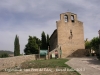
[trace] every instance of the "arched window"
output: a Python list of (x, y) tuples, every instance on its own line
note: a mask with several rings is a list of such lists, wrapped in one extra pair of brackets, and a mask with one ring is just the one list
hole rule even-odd
[(64, 17), (65, 22), (68, 22), (68, 16), (66, 14)]
[(74, 22), (74, 15), (71, 15), (71, 21)]

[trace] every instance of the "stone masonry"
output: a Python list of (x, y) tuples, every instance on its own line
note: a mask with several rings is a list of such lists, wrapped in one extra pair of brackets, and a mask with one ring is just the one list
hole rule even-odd
[(22, 66), (20, 64), (26, 61), (33, 60), (35, 60), (35, 55), (24, 55), (22, 56), (18, 56), (5, 58), (0, 58), (0, 70), (13, 67), (18, 66)]
[(50, 50), (52, 50), (56, 48), (58, 46), (60, 46), (62, 51), (62, 57), (65, 58), (69, 56), (75, 56), (73, 55), (78, 56), (80, 56), (78, 55), (84, 54), (85, 51), (83, 50), (85, 49), (84, 42), (84, 33), (83, 26), (83, 22), (77, 20), (77, 15), (73, 13), (69, 12), (65, 13), (60, 14), (60, 20), (58, 21), (56, 21), (56, 26), (57, 28), (53, 33), (50, 38)]

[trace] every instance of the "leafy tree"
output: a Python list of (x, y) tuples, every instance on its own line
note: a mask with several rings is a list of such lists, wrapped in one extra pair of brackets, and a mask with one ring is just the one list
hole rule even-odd
[(90, 41), (85, 41), (85, 48), (87, 51), (87, 56), (90, 56), (91, 54), (91, 45)]
[(37, 54), (38, 52), (38, 44), (36, 43), (36, 39), (33, 38), (35, 37), (29, 36), (28, 42), (25, 47), (24, 51), (26, 55), (33, 54)]
[(90, 41), (86, 41), (85, 44), (85, 49), (91, 49), (91, 45)]
[(91, 42), (91, 45), (92, 49), (96, 51), (97, 54), (99, 50), (99, 47), (100, 41), (99, 37), (95, 37), (91, 40), (90, 44)]
[(36, 44), (38, 45), (39, 48), (41, 45), (41, 40), (35, 36), (32, 38), (36, 40)]
[(41, 40), (42, 46), (41, 44), (41, 49), (45, 49), (43, 50), (47, 49), (47, 45), (45, 32), (43, 31), (41, 35)]
[(19, 56), (20, 54), (20, 46), (19, 41), (19, 37), (16, 35), (14, 43), (14, 56)]

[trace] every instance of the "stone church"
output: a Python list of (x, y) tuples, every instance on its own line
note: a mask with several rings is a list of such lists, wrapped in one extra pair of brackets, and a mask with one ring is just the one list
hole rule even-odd
[(82, 22), (77, 19), (77, 15), (76, 14), (69, 12), (64, 13), (60, 14), (60, 20), (56, 21), (56, 25), (57, 29), (55, 29), (50, 38), (50, 50), (51, 52), (57, 49), (57, 47), (60, 47), (62, 51), (61, 57), (64, 58), (68, 57), (69, 56), (80, 56), (84, 55), (85, 49), (84, 51), (85, 47), (84, 38), (84, 33), (83, 22)]

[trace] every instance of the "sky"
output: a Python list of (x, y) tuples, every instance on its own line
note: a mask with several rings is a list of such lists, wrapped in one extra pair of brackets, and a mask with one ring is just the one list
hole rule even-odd
[(90, 40), (94, 37), (98, 36), (98, 31), (100, 28), (100, 0), (0, 0), (0, 50), (5, 50), (14, 51), (14, 41), (16, 33), (19, 37), (20, 45), (20, 50), (22, 54), (26, 44), (27, 44), (29, 35), (32, 36), (36, 36), (41, 39), (41, 34), (43, 30), (46, 34), (47, 34), (51, 35), (56, 28), (56, 20), (57, 22), (60, 18), (60, 15), (61, 13), (70, 12), (77, 14), (78, 20), (83, 22), (84, 28), (84, 39), (88, 38)]

